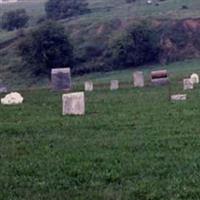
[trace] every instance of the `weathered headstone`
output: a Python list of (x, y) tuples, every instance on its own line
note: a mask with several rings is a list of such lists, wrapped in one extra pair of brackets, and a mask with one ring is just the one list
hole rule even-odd
[(134, 87), (144, 87), (144, 75), (142, 71), (136, 71), (138, 72), (134, 72), (133, 75), (133, 79)]
[(192, 79), (193, 84), (198, 84), (199, 82), (199, 78), (198, 74), (194, 73), (190, 76), (191, 81)]
[(119, 87), (119, 81), (117, 80), (111, 80), (110, 85), (110, 90), (117, 90)]
[(52, 69), (51, 74), (51, 79), (52, 89), (55, 90), (70, 90), (71, 88), (71, 77), (70, 68), (54, 68), (56, 69)]
[(93, 91), (93, 82), (91, 81), (86, 81), (84, 84), (85, 91)]
[(8, 105), (12, 105), (19, 104), (23, 103), (24, 98), (22, 97), (20, 93), (16, 92), (11, 92), (11, 93), (6, 95), (5, 97), (1, 99), (1, 104)]
[(183, 82), (183, 89), (185, 90), (189, 90), (193, 89), (193, 83), (191, 79), (184, 79)]
[(4, 93), (8, 92), (8, 90), (6, 86), (2, 84), (0, 84), (0, 93)]
[(185, 94), (178, 94), (174, 95), (171, 95), (171, 100), (174, 101), (183, 101), (187, 99), (187, 95)]
[(151, 81), (153, 85), (165, 85), (169, 83), (168, 75), (167, 70), (159, 70), (157, 71), (152, 71), (151, 74)]
[(85, 101), (84, 92), (75, 92), (77, 93), (73, 93), (63, 94), (62, 98), (63, 106), (63, 115), (84, 115), (85, 113)]

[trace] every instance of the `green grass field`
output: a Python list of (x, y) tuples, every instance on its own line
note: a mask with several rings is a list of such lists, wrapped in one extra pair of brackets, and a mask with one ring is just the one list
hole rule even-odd
[[(172, 103), (168, 101), (168, 86), (160, 87), (153, 87), (149, 85), (142, 89), (136, 89), (128, 85), (117, 91), (111, 91), (107, 88), (99, 88), (91, 93), (86, 93), (86, 115), (81, 117), (61, 115), (61, 94), (45, 90), (20, 91), (25, 99), (24, 104), (17, 106), (0, 106), (0, 187), (0, 199), (25, 200), (54, 199), (82, 199), (86, 200), (90, 199), (121, 200), (127, 199), (148, 200), (193, 200), (200, 199), (200, 191), (199, 187), (200, 181), (199, 173), (200, 167), (200, 127), (199, 123), (200, 113), (200, 87), (198, 86), (192, 91), (188, 91), (188, 101)], [(200, 72), (200, 67), (196, 60), (178, 64), (182, 67), (167, 68), (170, 72), (172, 93), (182, 93), (182, 78), (189, 76), (193, 71)], [(87, 79), (96, 80), (96, 83), (108, 83), (110, 79), (118, 78), (122, 81), (131, 81), (131, 69), (119, 72), (109, 73), (104, 76), (96, 74), (81, 78), (76, 77), (74, 81), (76, 82), (75, 91), (81, 90), (83, 81)], [(148, 71), (145, 71), (147, 82), (148, 80)]]

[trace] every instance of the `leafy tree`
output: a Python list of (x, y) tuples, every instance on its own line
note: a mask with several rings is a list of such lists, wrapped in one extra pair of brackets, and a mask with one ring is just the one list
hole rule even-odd
[(55, 20), (62, 19), (73, 16), (80, 15), (86, 13), (90, 11), (88, 8), (88, 3), (84, 0), (48, 0), (48, 1), (45, 5), (45, 9), (47, 16), (47, 18), (53, 19)]
[(112, 42), (109, 49), (106, 53), (106, 58), (113, 66), (113, 68), (130, 67), (136, 66), (151, 62), (155, 62), (158, 61), (159, 57), (159, 36), (156, 31), (147, 25), (139, 25), (132, 27), (124, 34)]
[(37, 29), (31, 31), (20, 43), (18, 47), (19, 52), (26, 64), (30, 66), (36, 74), (43, 73), (48, 73), (51, 68), (62, 67), (73, 67), (73, 48), (68, 39), (68, 37), (65, 32), (64, 27), (57, 23), (51, 21), (47, 21), (39, 26)]
[(29, 20), (29, 16), (27, 14), (25, 9), (19, 9), (15, 10), (6, 12), (2, 15), (1, 22), (2, 29), (5, 29), (9, 31), (13, 31), (11, 30), (22, 28), (26, 26)]

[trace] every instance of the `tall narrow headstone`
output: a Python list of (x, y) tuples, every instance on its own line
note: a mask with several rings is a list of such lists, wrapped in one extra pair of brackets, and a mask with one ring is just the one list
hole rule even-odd
[(185, 90), (189, 90), (193, 89), (193, 83), (191, 79), (184, 79), (183, 82), (183, 89)]
[(51, 79), (52, 89), (55, 90), (70, 90), (71, 88), (71, 77), (70, 68), (56, 68), (51, 70)]
[(133, 79), (134, 87), (144, 87), (144, 75), (142, 71), (136, 71), (138, 72), (134, 72), (133, 75)]
[(84, 115), (85, 113), (85, 101), (84, 92), (77, 92), (75, 93), (63, 94), (62, 98), (63, 106), (63, 115)]
[(119, 81), (117, 80), (111, 80), (110, 85), (110, 90), (117, 90), (119, 87)]
[(93, 82), (91, 81), (87, 81), (84, 83), (84, 87), (85, 91), (93, 91)]

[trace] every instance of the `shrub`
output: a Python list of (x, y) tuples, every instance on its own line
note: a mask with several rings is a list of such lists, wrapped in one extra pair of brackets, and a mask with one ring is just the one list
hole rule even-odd
[(127, 67), (131, 67), (144, 64), (146, 63), (159, 61), (158, 60), (159, 54), (159, 37), (158, 33), (147, 25), (139, 25), (132, 27), (124, 34), (118, 38), (111, 44), (109, 49), (107, 53), (106, 54), (106, 58), (112, 62), (109, 64), (112, 64), (114, 69), (116, 68)]
[(38, 74), (39, 73), (48, 73), (51, 68), (73, 66), (73, 50), (72, 46), (69, 42), (68, 37), (65, 32), (64, 27), (57, 23), (49, 21), (42, 24), (36, 29), (31, 31), (20, 43), (18, 47), (20, 55), (22, 56), (22, 58), (28, 66), (32, 67), (33, 71)]
[(1, 25), (2, 29), (5, 29), (9, 31), (13, 31), (11, 30), (22, 28), (26, 26), (29, 20), (29, 17), (26, 12), (25, 9), (19, 9), (15, 10), (6, 12), (2, 15), (1, 21)]
[(48, 0), (48, 1), (45, 5), (45, 10), (48, 18), (56, 20), (61, 19), (63, 19), (69, 17), (83, 14), (89, 12), (88, 5), (88, 3), (84, 0)]

